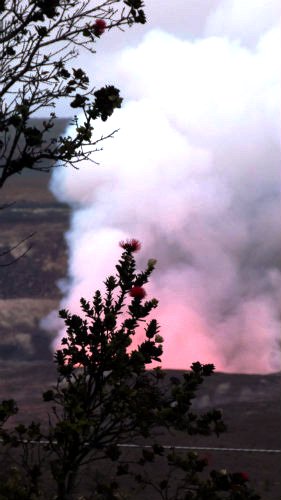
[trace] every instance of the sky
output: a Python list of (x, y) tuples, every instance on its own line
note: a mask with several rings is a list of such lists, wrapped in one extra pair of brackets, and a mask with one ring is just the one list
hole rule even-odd
[[(115, 137), (104, 142), (102, 150), (93, 157), (100, 165), (85, 162), (78, 170), (58, 168), (53, 173), (51, 188), (58, 199), (68, 203), (72, 209), (71, 226), (66, 236), (69, 252), (68, 277), (59, 283), (64, 295), (61, 306), (78, 313), (80, 296), (89, 298), (113, 270), (120, 253), (118, 241), (135, 236), (144, 246), (137, 260), (141, 269), (150, 257), (157, 258), (157, 267), (147, 289), (148, 296), (160, 299), (156, 314), (164, 340), (163, 367), (185, 369), (194, 361), (213, 362), (219, 371), (247, 373), (270, 373), (280, 370), (281, 266), (280, 210), (281, 206), (280, 151), (280, 45), (279, 2), (272, 0), (177, 0), (164, 7), (161, 1), (152, 0), (147, 3), (148, 24), (119, 33), (105, 33), (97, 46), (97, 54), (91, 59), (83, 53), (78, 62), (85, 66), (95, 85), (113, 84), (120, 88), (125, 103), (106, 123), (96, 123), (97, 137), (119, 128)], [(55, 312), (42, 321), (45, 328), (58, 332), (57, 343), (63, 333)], [(61, 106), (58, 111), (63, 117), (68, 111)]]

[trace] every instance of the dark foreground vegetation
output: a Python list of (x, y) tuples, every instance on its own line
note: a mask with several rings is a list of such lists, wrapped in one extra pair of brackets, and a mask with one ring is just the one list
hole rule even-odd
[[(216, 372), (201, 385), (193, 404), (197, 408), (204, 409), (218, 407), (223, 411), (223, 419), (227, 426), (227, 431), (218, 438), (214, 436), (189, 436), (177, 431), (169, 432), (165, 430), (157, 437), (161, 443), (172, 446), (191, 446), (202, 456), (207, 457), (209, 462), (205, 470), (222, 469), (244, 471), (248, 473), (252, 485), (264, 500), (280, 500), (281, 483), (280, 478), (280, 453), (271, 453), (227, 451), (223, 449), (281, 449), (280, 423), (281, 415), (280, 395), (281, 391), (281, 374), (263, 375), (243, 375), (218, 373)], [(0, 393), (4, 399), (12, 397), (18, 402), (19, 413), (7, 422), (8, 427), (24, 421), (29, 422), (33, 419), (46, 425), (47, 421), (46, 405), (42, 399), (42, 390), (55, 384), (56, 376), (55, 366), (49, 361), (2, 361), (0, 368)], [(9, 451), (1, 446), (0, 451), (0, 471), (6, 471), (9, 465), (15, 466), (13, 459), (20, 450), (14, 449)], [(91, 470), (81, 471), (81, 485), (86, 492), (92, 491), (88, 486), (95, 471)], [(162, 469), (157, 461), (146, 465), (153, 477), (162, 473)], [(122, 448), (122, 454), (126, 459), (132, 456), (135, 460), (139, 453), (140, 449)], [(167, 379), (171, 376), (182, 377), (182, 372), (168, 370)], [(219, 450), (196, 450), (198, 447), (219, 448)], [(111, 460), (106, 466), (111, 467)]]
[[(96, 291), (91, 301), (81, 298), (81, 317), (65, 310), (59, 311), (66, 327), (61, 349), (56, 351), (57, 383), (42, 394), (49, 414), (47, 423), (33, 421), (28, 424), (22, 422), (9, 429), (5, 424), (17, 411), (15, 401), (7, 400), (2, 402), (0, 416), (2, 421), (1, 440), (10, 449), (15, 448), (20, 464), (19, 468), (13, 468), (2, 478), (2, 498), (56, 498), (61, 500), (81, 497), (88, 490), (87, 498), (136, 498), (138, 494), (170, 499), (229, 499), (236, 500), (261, 498), (250, 488), (248, 473), (238, 470), (212, 469), (207, 472), (208, 458), (193, 450), (179, 453), (175, 448), (164, 448), (160, 438), (162, 431), (177, 431), (186, 436), (218, 436), (226, 430), (221, 411), (217, 409), (199, 411), (192, 408), (192, 402), (201, 384), (213, 374), (214, 366), (196, 362), (181, 377), (169, 376), (158, 366), (149, 371), (151, 363), (161, 363), (162, 341), (157, 320), (150, 315), (157, 306), (157, 300), (153, 298), (146, 300), (145, 286), (156, 264), (155, 259), (150, 259), (144, 272), (137, 271), (134, 253), (140, 249), (140, 243), (135, 239), (119, 243), (123, 250), (115, 272), (105, 280), (105, 294)], [(140, 447), (129, 456), (121, 444), (139, 443)], [(139, 327), (143, 328), (143, 341), (133, 342)], [(153, 474), (153, 463), (157, 464), (159, 475)], [(87, 479), (87, 487), (80, 481), (84, 474)], [(90, 467), (91, 474), (85, 475), (85, 467)], [(108, 462), (112, 462), (109, 473)]]

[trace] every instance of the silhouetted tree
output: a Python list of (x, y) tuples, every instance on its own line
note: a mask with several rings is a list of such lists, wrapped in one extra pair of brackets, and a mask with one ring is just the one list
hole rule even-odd
[[(159, 326), (156, 319), (148, 316), (158, 306), (155, 298), (146, 300), (145, 287), (157, 261), (150, 259), (144, 272), (137, 272), (134, 254), (141, 246), (135, 239), (120, 243), (124, 251), (116, 267), (116, 274), (108, 277), (105, 282), (105, 295), (97, 289), (91, 301), (81, 298), (82, 316), (72, 314), (66, 310), (60, 311), (60, 317), (64, 319), (66, 329), (61, 348), (56, 351), (55, 357), (58, 373), (57, 384), (43, 394), (44, 401), (51, 403), (51, 412), (47, 431), (41, 430), (40, 425), (33, 422), (29, 426), (18, 425), (13, 432), (2, 430), (2, 439), (9, 445), (23, 446), (25, 478), (20, 480), (21, 485), (27, 484), (21, 498), (42, 498), (42, 484), (40, 480), (43, 465), (49, 467), (56, 486), (58, 500), (68, 500), (72, 497), (84, 464), (90, 464), (94, 471), (101, 460), (110, 460), (116, 463), (115, 476), (93, 479), (91, 495), (85, 498), (116, 500), (122, 498), (118, 478), (123, 475), (129, 475), (138, 486), (154, 488), (155, 498), (175, 500), (255, 500), (259, 498), (248, 486), (248, 476), (242, 472), (212, 471), (205, 480), (201, 475), (208, 462), (193, 451), (182, 455), (171, 449), (166, 455), (163, 447), (156, 439), (160, 429), (178, 430), (187, 435), (201, 434), (207, 436), (214, 433), (218, 435), (225, 430), (221, 412), (215, 409), (199, 414), (192, 410), (192, 401), (200, 384), (215, 371), (212, 364), (193, 363), (190, 370), (184, 373), (182, 378), (172, 377), (165, 383), (166, 373), (158, 366), (149, 370), (151, 363), (161, 363), (163, 338), (159, 334)], [(135, 440), (150, 438), (151, 447), (142, 449), (140, 457), (132, 464), (122, 458), (120, 443)], [(168, 460), (169, 472), (156, 481), (151, 472), (151, 463), (159, 458)], [(28, 451), (35, 444), (30, 442), (44, 440), (44, 462), (39, 452), (36, 456)], [(140, 325), (143, 331), (143, 341), (133, 343)], [(137, 471), (147, 465), (145, 473)], [(7, 401), (8, 411), (13, 410)], [(134, 498), (133, 492), (128, 498)]]
[[(97, 41), (106, 31), (145, 22), (145, 16), (141, 0), (0, 0), (0, 188), (8, 178), (24, 169), (48, 170), (55, 164), (77, 166), (81, 160), (91, 155), (103, 137), (93, 139), (93, 121), (99, 117), (105, 121), (121, 103), (120, 91), (111, 84), (99, 89), (89, 88), (89, 79), (84, 69), (69, 66), (70, 61), (74, 60), (81, 48), (87, 49), (90, 54), (95, 54), (95, 46)], [(77, 116), (73, 119), (76, 126), (76, 132), (73, 137), (65, 136), (55, 137), (50, 133), (56, 121), (56, 116), (53, 110), (46, 119), (42, 120), (41, 126), (31, 126), (30, 119), (36, 112), (47, 113), (48, 109), (55, 109), (57, 102), (62, 99), (68, 100), (70, 108), (84, 114), (84, 121), (78, 125)], [(92, 145), (85, 153), (83, 145)]]
[[(112, 85), (107, 85), (99, 89), (89, 88), (89, 79), (84, 69), (69, 66), (79, 53), (79, 49), (84, 48), (94, 55), (96, 43), (105, 32), (116, 28), (122, 29), (135, 23), (146, 23), (142, 0), (0, 0), (0, 189), (8, 178), (27, 169), (42, 171), (48, 171), (55, 165), (70, 165), (76, 168), (85, 157), (93, 161), (91, 156), (105, 137), (93, 137), (93, 123), (98, 117), (105, 121), (113, 112), (115, 108), (120, 108), (122, 100), (119, 90)], [(79, 125), (76, 114), (72, 119), (76, 129), (72, 137), (62, 135), (57, 138), (56, 127), (57, 118), (54, 111), (58, 102), (63, 99), (69, 104), (69, 114), (77, 110), (80, 116)], [(12, 264), (18, 259), (11, 258), (11, 250), (0, 253), (0, 267)], [(34, 125), (30, 120), (38, 110), (47, 117)], [(17, 243), (18, 247), (31, 235)]]

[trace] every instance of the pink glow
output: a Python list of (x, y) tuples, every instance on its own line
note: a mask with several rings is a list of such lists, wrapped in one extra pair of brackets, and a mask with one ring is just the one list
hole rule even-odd
[[(150, 257), (158, 260), (147, 294), (160, 300), (155, 316), (162, 327), (161, 334), (164, 338), (163, 366), (167, 368), (188, 368), (193, 361), (212, 362), (221, 372), (268, 373), (280, 370), (281, 267), (280, 262), (281, 237), (280, 224), (281, 201), (280, 162), (280, 111), (277, 103), (280, 97), (280, 27), (275, 26), (275, 16), (267, 14), (265, 3), (249, 2), (248, 9), (235, 12), (234, 19), (230, 18), (232, 1), (220, 1), (219, 11), (208, 19), (205, 32), (213, 35), (190, 40), (186, 36), (180, 38), (158, 29), (148, 33), (143, 41), (114, 55), (104, 65), (106, 77), (120, 85), (126, 98), (123, 108), (117, 111), (108, 123), (98, 123), (96, 129), (104, 135), (116, 128), (121, 128), (114, 140), (104, 144), (104, 150), (94, 158), (102, 165), (84, 164), (78, 173), (72, 169), (55, 169), (51, 188), (59, 198), (73, 206), (73, 217), (67, 239), (70, 252), (68, 282), (63, 286), (64, 296), (62, 306), (78, 313), (80, 296), (90, 298), (95, 289), (100, 288), (106, 276), (112, 272), (120, 254), (119, 241), (136, 236), (142, 243), (142, 250), (137, 256), (140, 269)], [(49, 317), (44, 322), (57, 331), (61, 327)], [(220, 21), (224, 10), (228, 24), (222, 29)], [(240, 30), (240, 25), (248, 32), (248, 38)], [(255, 16), (255, 30), (250, 30)]]

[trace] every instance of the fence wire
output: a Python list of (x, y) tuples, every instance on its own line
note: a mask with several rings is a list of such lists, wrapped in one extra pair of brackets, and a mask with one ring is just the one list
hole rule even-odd
[[(186, 450), (216, 451), (223, 452), (232, 452), (255, 453), (271, 453), (269, 454), (281, 453), (280, 449), (240, 448), (215, 447), (193, 446), (169, 445), (166, 444), (164, 445), (159, 444), (165, 449)], [(121, 448), (141, 449), (148, 448), (152, 448), (154, 445), (145, 445), (129, 443), (118, 443), (117, 446)], [(43, 445), (42, 446), (50, 444), (50, 441), (44, 440), (37, 441), (35, 440), (18, 440), (18, 443)], [(51, 444), (55, 445), (58, 443), (54, 440)], [(0, 439), (0, 443), (4, 443), (3, 439)], [(85, 443), (86, 447), (89, 443)]]

